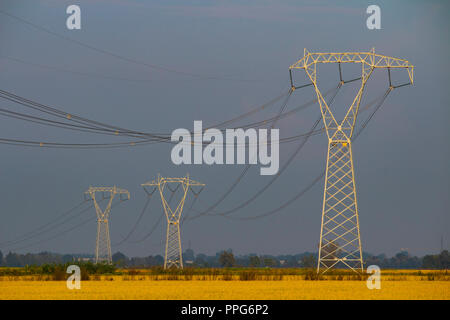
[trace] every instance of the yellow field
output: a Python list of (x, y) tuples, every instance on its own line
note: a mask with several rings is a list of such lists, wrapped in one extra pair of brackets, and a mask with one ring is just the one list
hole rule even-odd
[(416, 280), (394, 281), (386, 280), (381, 282), (381, 290), (368, 290), (365, 281), (332, 281), (328, 280), (320, 281), (291, 280), (273, 281), (210, 281), (134, 280), (124, 281), (119, 275), (99, 281), (82, 281), (80, 290), (68, 290), (65, 281), (54, 281), (4, 280), (0, 282), (0, 299), (141, 299), (239, 299), (260, 299), (264, 300), (279, 299), (441, 299), (450, 300), (450, 281), (424, 281)]

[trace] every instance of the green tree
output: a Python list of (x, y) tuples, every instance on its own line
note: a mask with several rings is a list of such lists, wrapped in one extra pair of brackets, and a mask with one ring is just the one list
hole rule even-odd
[(252, 255), (251, 257), (250, 255), (249, 262), (249, 266), (252, 267), (256, 267), (260, 266), (261, 262), (259, 257), (256, 255)]
[(274, 267), (276, 263), (276, 261), (272, 258), (264, 258), (264, 265), (267, 267)]
[(219, 257), (219, 262), (222, 267), (233, 267), (235, 264), (235, 259), (233, 254), (231, 250), (227, 251), (222, 251), (222, 252)]
[(313, 255), (311, 254), (307, 255), (306, 255), (301, 258), (301, 263), (303, 268), (314, 268), (316, 261)]
[(22, 266), (18, 255), (15, 253), (9, 252), (6, 256), (5, 261), (6, 259), (6, 266), (11, 267), (20, 267)]
[(112, 255), (112, 260), (114, 264), (121, 267), (125, 266), (128, 260), (128, 257), (124, 254), (120, 252), (117, 252)]
[(422, 267), (426, 269), (449, 269), (450, 267), (450, 255), (448, 251), (447, 250), (443, 250), (439, 255), (427, 255), (423, 258)]

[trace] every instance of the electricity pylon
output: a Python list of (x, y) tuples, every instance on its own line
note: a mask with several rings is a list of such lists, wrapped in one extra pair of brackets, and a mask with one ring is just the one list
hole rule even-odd
[[(311, 53), (304, 49), (304, 57), (289, 67), (290, 71), (292, 90), (296, 89), (292, 81), (292, 69), (304, 69), (314, 87), (319, 103), (324, 125), (328, 139), (328, 149), (322, 215), (317, 272), (324, 268), (324, 272), (334, 267), (341, 266), (349, 268), (357, 272), (363, 270), (363, 264), (355, 181), (351, 142), (360, 103), (365, 86), (374, 69), (381, 68), (387, 68), (390, 76), (390, 69), (402, 68), (407, 70), (410, 81), (409, 85), (413, 83), (413, 73), (414, 67), (406, 60), (375, 54), (374, 48), (369, 52), (319, 53)], [(360, 63), (362, 70), (360, 87), (343, 120), (338, 123), (317, 86), (316, 68), (318, 63)], [(390, 82), (390, 89), (396, 88)]]
[[(93, 200), (97, 218), (97, 235), (96, 242), (95, 263), (104, 262), (112, 265), (111, 245), (110, 241), (109, 224), (109, 218), (113, 199), (118, 193), (122, 201), (122, 194), (126, 195), (128, 200), (130, 199), (130, 195), (128, 191), (124, 189), (120, 189), (115, 186), (113, 187), (89, 187), (85, 194), (85, 195), (89, 195), (92, 200)], [(109, 193), (109, 197), (105, 197), (109, 200), (105, 210), (102, 210), (99, 205), (96, 196), (98, 192), (102, 193), (103, 197), (105, 193)]]
[[(165, 178), (158, 175), (158, 179), (142, 184), (143, 187), (148, 186), (153, 186), (158, 188), (160, 195), (164, 212), (167, 220), (167, 227), (166, 240), (165, 253), (164, 268), (166, 269), (172, 267), (183, 268), (182, 253), (180, 231), (180, 220), (187, 194), (190, 187), (195, 186), (205, 186), (205, 184), (190, 179), (188, 174), (187, 176), (182, 178)], [(181, 199), (175, 209), (173, 211), (166, 199), (165, 200), (164, 191), (165, 187), (171, 183), (179, 183), (183, 188)]]

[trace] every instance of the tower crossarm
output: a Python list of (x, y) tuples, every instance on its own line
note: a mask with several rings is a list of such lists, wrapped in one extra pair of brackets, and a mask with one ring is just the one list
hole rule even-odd
[(194, 180), (192, 180), (186, 177), (182, 177), (184, 178), (160, 178), (160, 180), (154, 180), (141, 184), (141, 186), (157, 186), (164, 183), (184, 183), (190, 186), (205, 186), (205, 184)]
[(411, 85), (413, 82), (413, 75), (414, 67), (408, 60), (391, 57), (375, 53), (374, 49), (368, 52), (351, 52), (329, 53), (323, 53), (315, 52), (317, 53), (308, 52), (305, 48), (304, 56), (290, 67), (290, 69), (306, 69), (317, 63), (361, 63), (371, 68), (402, 68), (407, 69)]
[[(293, 69), (304, 69), (315, 89), (320, 107), (325, 128), (329, 140), (335, 142), (350, 142), (353, 132), (362, 96), (366, 83), (375, 68), (385, 68), (389, 70), (393, 68), (407, 69), (408, 74), (411, 85), (413, 82), (413, 74), (414, 66), (410, 64), (407, 60), (376, 54), (373, 48), (370, 52), (352, 52), (330, 53), (312, 53), (304, 49), (304, 57), (289, 67), (291, 73)], [(338, 122), (334, 116), (318, 87), (317, 82), (317, 63), (361, 63), (361, 84), (359, 89), (343, 120)], [(345, 82), (341, 78), (341, 84)], [(391, 89), (395, 88), (390, 84)]]
[(91, 194), (97, 192), (109, 192), (112, 194), (124, 194), (128, 196), (128, 200), (130, 197), (129, 191), (124, 189), (118, 188), (115, 186), (111, 187), (89, 187), (85, 194)]
[[(85, 194), (88, 194), (94, 202), (94, 206), (96, 210), (97, 218), (98, 221), (107, 221), (110, 213), (112, 202), (116, 194), (122, 195), (123, 193), (127, 197), (128, 201), (130, 198), (130, 194), (128, 190), (122, 189), (115, 186), (111, 187), (94, 187), (90, 186), (86, 192), (85, 190)], [(110, 193), (109, 201), (104, 211), (101, 209), (96, 198), (97, 191), (103, 193), (105, 192)]]
[[(158, 179), (147, 182), (142, 184), (144, 188), (147, 186), (152, 186), (157, 187), (160, 193), (161, 199), (168, 223), (178, 224), (180, 219), (184, 204), (188, 189), (192, 186), (206, 186), (203, 183), (190, 179), (189, 174), (184, 177), (162, 177), (158, 174)], [(180, 201), (175, 209), (172, 209), (167, 201), (164, 196), (164, 192), (166, 185), (171, 183), (176, 183), (181, 184), (183, 189), (183, 193)]]
[(189, 186), (205, 186), (205, 184), (200, 182), (198, 182), (194, 180), (189, 180), (188, 183)]
[(158, 186), (159, 184), (159, 182), (154, 180), (150, 181), (149, 181), (145, 183), (144, 183), (140, 185), (144, 187), (147, 186)]

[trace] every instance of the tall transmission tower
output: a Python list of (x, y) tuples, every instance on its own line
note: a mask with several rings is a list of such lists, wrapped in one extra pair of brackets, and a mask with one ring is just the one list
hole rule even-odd
[[(180, 232), (180, 221), (186, 197), (189, 189), (194, 186), (200, 187), (204, 188), (205, 184), (192, 180), (191, 180), (187, 174), (186, 177), (178, 178), (165, 178), (158, 175), (158, 179), (142, 184), (143, 188), (151, 186), (158, 188), (160, 195), (164, 212), (167, 220), (167, 226), (166, 241), (164, 267), (165, 269), (173, 267), (179, 268), (183, 268), (181, 241)], [(164, 190), (170, 184), (177, 184), (182, 186), (182, 196), (174, 211), (170, 206), (164, 195)], [(199, 192), (194, 194), (198, 195)]]
[[(414, 67), (406, 60), (375, 54), (374, 48), (369, 52), (319, 53), (310, 53), (305, 48), (303, 57), (289, 68), (292, 88), (295, 89), (292, 79), (292, 70), (297, 69), (303, 69), (313, 85), (318, 99), (324, 125), (328, 139), (328, 149), (321, 224), (317, 272), (325, 272), (332, 268), (340, 267), (349, 268), (357, 272), (363, 271), (363, 263), (354, 172), (354, 167), (352, 155), (352, 137), (363, 92), (366, 84), (374, 69), (383, 68), (388, 69), (390, 90), (400, 86), (391, 86), (390, 69), (406, 69), (409, 77), (409, 84), (413, 84), (413, 73)], [(317, 67), (318, 63), (339, 63), (339, 67), (345, 63), (361, 63), (361, 85), (343, 120), (338, 122), (323, 97), (317, 85)]]
[[(85, 194), (89, 196), (93, 200), (97, 218), (97, 235), (96, 242), (95, 263), (104, 262), (112, 264), (111, 246), (109, 228), (109, 219), (112, 202), (116, 195), (119, 194), (120, 199), (124, 200), (122, 195), (126, 195), (126, 200), (130, 199), (130, 193), (126, 190), (115, 187), (89, 187)], [(96, 194), (101, 193), (103, 199), (107, 199), (109, 200), (105, 209), (103, 211), (99, 206)], [(105, 193), (110, 195), (105, 197)]]

